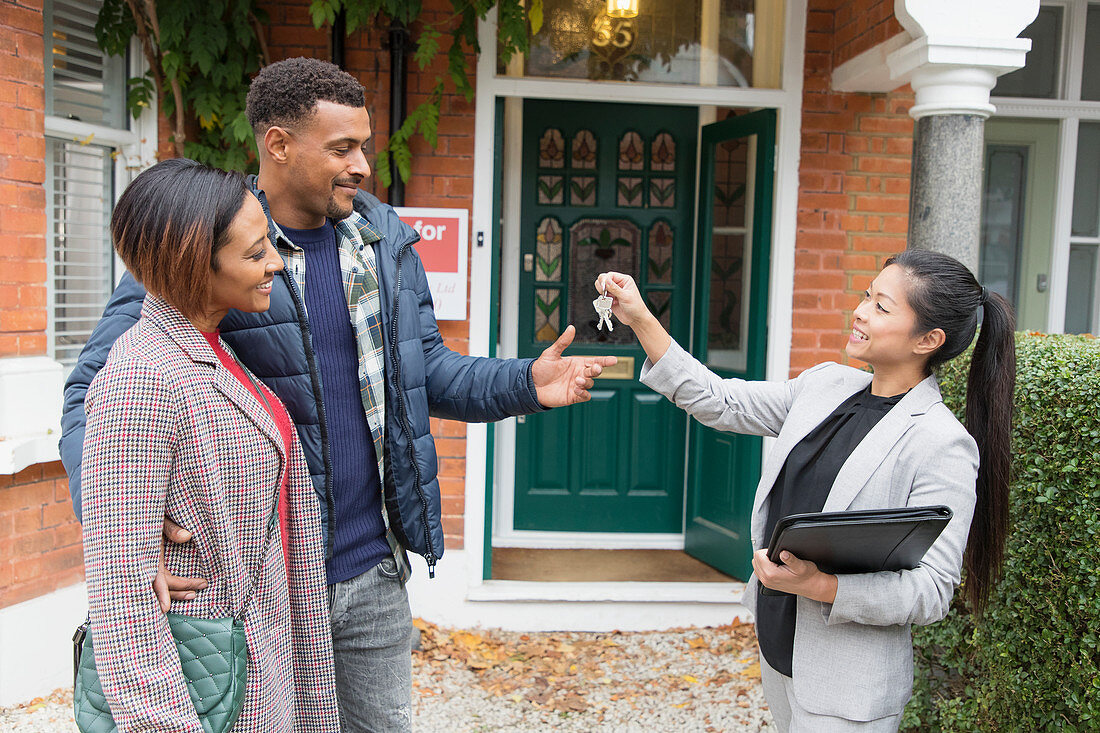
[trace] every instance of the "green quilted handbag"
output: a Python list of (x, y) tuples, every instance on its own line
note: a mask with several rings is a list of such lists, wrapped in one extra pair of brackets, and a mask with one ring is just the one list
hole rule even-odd
[[(225, 733), (233, 728), (242, 708), (245, 694), (248, 656), (247, 642), (243, 622), (231, 617), (204, 619), (169, 613), (167, 617), (178, 651), (187, 688), (205, 733)], [(111, 733), (117, 730), (96, 670), (91, 636), (85, 623), (77, 630), (74, 690), (75, 721), (81, 733)]]

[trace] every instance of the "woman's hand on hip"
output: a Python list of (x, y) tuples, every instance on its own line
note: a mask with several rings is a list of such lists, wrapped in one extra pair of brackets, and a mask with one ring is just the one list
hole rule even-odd
[(165, 564), (165, 547), (164, 542), (169, 541), (180, 544), (186, 543), (192, 539), (192, 533), (181, 527), (172, 520), (166, 516), (163, 525), (163, 539), (161, 544), (158, 568), (158, 572), (152, 584), (160, 606), (164, 613), (169, 613), (171, 600), (190, 600), (196, 597), (196, 592), (207, 588), (207, 583), (206, 579), (176, 576), (168, 571)]
[(837, 588), (837, 576), (823, 572), (811, 561), (799, 559), (786, 550), (781, 553), (782, 565), (772, 563), (767, 556), (767, 549), (755, 551), (752, 561), (753, 568), (757, 577), (764, 586), (770, 589), (789, 593), (831, 604), (835, 599)]

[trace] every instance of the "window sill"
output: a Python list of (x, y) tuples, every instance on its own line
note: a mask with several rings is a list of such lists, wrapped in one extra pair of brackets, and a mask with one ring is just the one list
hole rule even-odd
[(0, 475), (16, 474), (29, 466), (58, 460), (63, 386), (62, 365), (46, 356), (0, 358)]
[(42, 435), (7, 439), (0, 439), (0, 475), (13, 475), (35, 464), (54, 462), (59, 460), (58, 434), (50, 432)]

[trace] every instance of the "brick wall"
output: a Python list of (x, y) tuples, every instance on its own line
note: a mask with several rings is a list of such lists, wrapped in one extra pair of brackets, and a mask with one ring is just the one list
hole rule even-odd
[(834, 37), (834, 67), (844, 62), (903, 31), (902, 26), (893, 13), (894, 0), (846, 0), (835, 4)]
[[(472, 209), (474, 104), (460, 95), (447, 94), (442, 101), (437, 146), (434, 150), (419, 136), (412, 141), (412, 178), (406, 183), (405, 202), (406, 206)], [(387, 28), (383, 25), (358, 30), (345, 40), (345, 69), (362, 83), (366, 91), (376, 151), (386, 144), (389, 134), (390, 63)], [(443, 524), (448, 549), (462, 548), (465, 481), (465, 424), (432, 418), (431, 425), (439, 456), (439, 470), (443, 507)], [(308, 12), (309, 0), (283, 0), (263, 5), (272, 19), (268, 27), (269, 52), (273, 61), (296, 56), (305, 56), (327, 60), (331, 59), (330, 29), (314, 30)], [(407, 111), (411, 112), (427, 97), (438, 73), (446, 68), (446, 44), (435, 65), (421, 72), (409, 58)], [(469, 322), (439, 322), (440, 330), (448, 347), (463, 354), (469, 352)], [(439, 23), (453, 16), (450, 4), (444, 0), (426, 0), (420, 22)], [(387, 190), (373, 177), (363, 187), (386, 202)], [(468, 60), (472, 80), (476, 62), (472, 56)], [(419, 23), (411, 29), (414, 42), (419, 28)]]
[(60, 462), (32, 466), (13, 476), (0, 476), (0, 608), (24, 601), (83, 580), (81, 529), (73, 515), (64, 471)]
[(822, 0), (811, 0), (808, 12), (804, 80), (799, 206), (796, 242), (791, 375), (826, 360), (849, 363), (843, 350), (852, 312), (861, 293), (889, 255), (905, 248), (913, 123), (907, 112), (913, 101), (909, 87), (887, 94), (836, 93), (829, 90), (832, 68), (902, 30), (886, 0), (855, 0), (839, 3)]
[(45, 237), (46, 223), (44, 183), (45, 177), (43, 30), (41, 0), (0, 0), (0, 85), (0, 250), (0, 356), (37, 355), (46, 353), (46, 254)]
[[(46, 354), (47, 291), (44, 106), (44, 56), (42, 0), (0, 0), (0, 125), (0, 335), (0, 358)], [(74, 519), (61, 463), (33, 466), (13, 476), (0, 474), (0, 609), (72, 584), (83, 578), (80, 526)]]

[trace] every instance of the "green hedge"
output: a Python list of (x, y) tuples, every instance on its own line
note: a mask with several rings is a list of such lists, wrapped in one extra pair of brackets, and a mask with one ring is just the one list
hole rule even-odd
[[(1100, 427), (1100, 341), (1091, 337), (1022, 335), (1017, 336), (1018, 377), (1015, 398), (1014, 454), (1010, 536), (1001, 580), (982, 619), (974, 618), (957, 595), (950, 615), (940, 623), (914, 630), (916, 671), (913, 699), (906, 710), (903, 730), (938, 731), (1100, 731)], [(969, 353), (944, 366), (940, 379), (945, 401), (961, 418)]]

